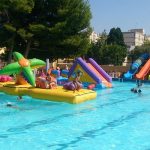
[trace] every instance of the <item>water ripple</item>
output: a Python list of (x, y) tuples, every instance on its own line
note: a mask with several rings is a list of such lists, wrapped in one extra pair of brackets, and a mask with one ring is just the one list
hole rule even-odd
[(110, 128), (114, 128), (118, 126), (123, 124), (123, 123), (133, 119), (146, 112), (143, 110), (140, 111), (134, 112), (130, 114), (127, 116), (122, 116), (119, 118), (107, 123), (103, 126), (102, 127), (97, 129), (91, 130), (84, 132), (81, 136), (77, 137), (75, 137), (75, 139), (67, 143), (62, 143), (58, 144), (48, 145), (48, 147), (58, 146), (59, 148), (56, 150), (62, 150), (67, 148), (73, 146), (79, 142), (80, 142), (88, 138), (91, 138), (92, 139), (105, 133), (107, 131), (104, 131)]
[[(5, 134), (0, 134), (0, 138), (6, 137), (5, 138), (9, 136), (7, 135), (17, 134), (15, 133), (20, 134), (18, 133), (22, 134), (24, 132), (22, 131), (28, 130), (35, 127), (44, 125), (54, 123), (62, 119), (77, 116), (75, 115), (87, 113), (91, 111), (91, 109), (90, 111), (87, 107), (87, 109), (85, 109), (75, 113), (65, 114), (58, 116), (54, 118), (47, 118), (43, 120), (35, 121), (25, 125), (21, 126), (13, 127), (14, 128), (10, 128), (5, 132), (9, 132)], [(130, 97), (130, 98), (122, 100), (111, 102), (104, 104), (99, 105), (95, 107), (96, 109), (103, 108), (113, 105), (115, 105), (121, 103), (122, 103), (129, 100), (133, 100), (133, 97)], [(113, 122), (109, 122), (109, 125), (110, 123), (113, 127), (113, 123), (115, 126), (115, 123)], [(120, 120), (122, 118), (121, 116)], [(105, 128), (104, 126), (103, 128)]]

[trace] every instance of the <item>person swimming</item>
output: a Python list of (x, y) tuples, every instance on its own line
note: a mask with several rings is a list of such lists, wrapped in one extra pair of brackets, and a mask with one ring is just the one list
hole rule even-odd
[(131, 91), (135, 93), (141, 93), (142, 92), (141, 89), (132, 88)]
[(12, 104), (14, 103), (8, 102), (6, 103), (6, 107), (18, 109), (20, 108), (14, 105)]
[(6, 106), (9, 107), (13, 106), (11, 102), (7, 102)]
[(22, 96), (19, 96), (18, 95), (17, 100), (21, 101), (22, 100)]

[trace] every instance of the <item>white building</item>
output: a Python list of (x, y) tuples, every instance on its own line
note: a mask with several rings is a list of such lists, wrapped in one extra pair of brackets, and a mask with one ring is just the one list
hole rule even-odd
[(133, 49), (134, 49), (135, 46), (141, 46), (144, 42), (144, 30), (142, 29), (132, 29), (127, 32), (123, 32), (124, 41), (127, 46), (129, 51)]
[(92, 42), (96, 43), (99, 37), (98, 34), (93, 31), (90, 36), (90, 42)]

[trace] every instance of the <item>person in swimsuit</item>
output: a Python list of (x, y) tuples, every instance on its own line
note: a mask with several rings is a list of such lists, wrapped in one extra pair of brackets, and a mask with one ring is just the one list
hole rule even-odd
[(10, 102), (7, 102), (6, 106), (12, 108), (18, 109), (20, 108), (14, 105)]
[(53, 89), (57, 87), (57, 83), (55, 79), (54, 81), (54, 79), (49, 73), (46, 78), (47, 83), (47, 87), (51, 89)]
[(77, 74), (74, 80), (73, 79), (73, 83), (75, 87), (74, 92), (75, 90), (79, 91), (81, 88), (81, 83), (80, 79), (82, 74), (81, 72), (77, 72)]

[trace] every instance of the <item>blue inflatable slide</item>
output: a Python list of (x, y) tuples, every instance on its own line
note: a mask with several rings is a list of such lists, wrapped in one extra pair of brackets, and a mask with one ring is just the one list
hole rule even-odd
[(130, 68), (128, 72), (124, 74), (124, 78), (128, 79), (132, 79), (132, 78), (135, 74), (135, 72), (136, 74), (138, 70), (141, 65), (149, 58), (149, 54), (145, 53), (146, 54), (142, 54), (135, 62), (134, 61)]

